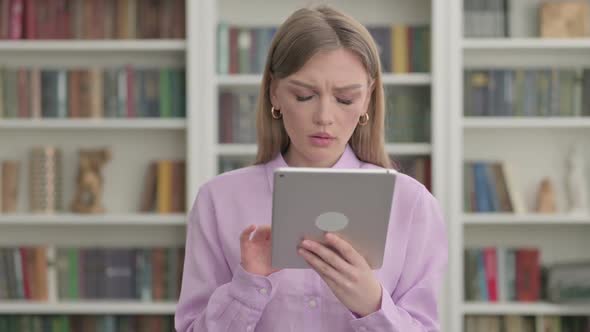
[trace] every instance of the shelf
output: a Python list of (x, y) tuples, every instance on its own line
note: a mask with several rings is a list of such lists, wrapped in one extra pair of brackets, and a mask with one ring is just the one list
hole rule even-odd
[(590, 117), (533, 117), (529, 118), (515, 117), (463, 117), (463, 127), (467, 129), (521, 129), (525, 128), (548, 129), (555, 129), (590, 128)]
[(254, 156), (257, 152), (257, 148), (256, 144), (217, 144), (217, 150), (219, 155), (238, 156)]
[(73, 302), (51, 303), (45, 303), (33, 302), (29, 303), (21, 301), (7, 302), (0, 302), (0, 314), (61, 314), (65, 315), (70, 314), (114, 314), (121, 315), (144, 314), (162, 314), (167, 315), (174, 314), (175, 310), (176, 304), (172, 302), (152, 303), (125, 301), (121, 301)]
[(473, 302), (471, 303), (463, 304), (463, 314), (474, 315), (507, 315), (509, 314), (522, 315), (590, 315), (590, 305), (564, 305), (545, 303), (489, 303)]
[(489, 39), (463, 39), (463, 48), (466, 50), (499, 50), (507, 52), (511, 52), (517, 50), (552, 50), (565, 51), (574, 49), (577, 50), (590, 50), (590, 38), (570, 39), (555, 39), (533, 38), (491, 38)]
[[(424, 73), (412, 73), (408, 74), (383, 74), (382, 79), (384, 85), (429, 85), (432, 80), (430, 74)], [(245, 86), (259, 85), (262, 79), (262, 75), (258, 74), (236, 74), (232, 75), (217, 75), (217, 84), (220, 86), (240, 86), (247, 85)]]
[[(386, 145), (387, 153), (398, 155), (427, 155), (431, 153), (432, 149), (431, 145), (428, 143), (406, 143), (392, 144), (390, 143)], [(217, 150), (219, 155), (238, 156), (252, 156), (256, 154), (257, 148), (255, 144), (217, 144)]]
[(65, 226), (76, 225), (80, 226), (89, 225), (139, 225), (144, 226), (149, 225), (172, 226), (185, 226), (187, 216), (184, 214), (114, 214), (92, 215), (70, 214), (58, 214), (54, 215), (38, 214), (0, 214), (0, 225), (61, 225)]
[(590, 225), (590, 215), (549, 214), (521, 214), (499, 213), (467, 213), (463, 215), (463, 223), (467, 225), (540, 225)]
[(186, 50), (186, 40), (42, 40), (44, 41), (31, 40), (5, 41), (0, 41), (0, 51), (4, 52), (8, 51), (17, 52), (47, 52), (51, 51), (64, 52), (82, 51), (85, 52), (111, 52), (140, 51), (183, 52)]
[(220, 86), (238, 86), (245, 85), (249, 86), (261, 84), (262, 79), (262, 75), (256, 74), (235, 74), (233, 75), (217, 75), (217, 84)]
[(167, 129), (175, 129), (173, 130), (185, 129), (187, 125), (186, 119), (162, 119), (158, 118), (146, 119), (95, 119), (91, 118), (85, 119), (0, 119), (0, 129)]
[(432, 81), (432, 76), (428, 73), (411, 73), (407, 74), (382, 74), (382, 80), (384, 85), (429, 85)]
[(432, 151), (432, 147), (430, 143), (387, 143), (385, 147), (388, 154), (392, 154), (396, 156), (405, 155), (429, 155)]

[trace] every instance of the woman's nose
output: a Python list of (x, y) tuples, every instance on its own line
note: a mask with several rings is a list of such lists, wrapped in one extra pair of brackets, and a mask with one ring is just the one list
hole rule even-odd
[(330, 100), (327, 100), (330, 98), (323, 98), (318, 109), (314, 115), (314, 122), (319, 125), (324, 126), (333, 124), (333, 110), (334, 106)]

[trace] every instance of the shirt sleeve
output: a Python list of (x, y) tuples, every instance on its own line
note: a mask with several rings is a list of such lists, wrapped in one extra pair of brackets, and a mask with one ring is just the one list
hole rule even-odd
[(214, 206), (209, 189), (206, 185), (200, 189), (190, 214), (187, 229), (184, 267), (180, 297), (175, 311), (175, 327), (178, 332), (190, 332), (253, 331), (256, 324), (259, 320), (265, 307), (270, 301), (276, 292), (276, 281), (269, 278), (248, 273), (238, 264), (233, 275), (227, 261), (224, 256), (220, 243)]
[(391, 292), (382, 286), (382, 300), (380, 310), (361, 318), (353, 316), (350, 323), (354, 331), (361, 332), (380, 331), (397, 332), (440, 331), (437, 306), (437, 296), (442, 284), (448, 258), (448, 248), (446, 227), (439, 204), (429, 191), (423, 188), (412, 213), (412, 222), (408, 235), (408, 245), (403, 270), (396, 288)]

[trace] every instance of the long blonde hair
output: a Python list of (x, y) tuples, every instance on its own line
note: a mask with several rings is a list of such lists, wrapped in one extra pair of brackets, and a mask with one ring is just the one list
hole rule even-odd
[(265, 163), (275, 158), (278, 153), (285, 153), (290, 142), (282, 120), (273, 120), (271, 113), (270, 86), (271, 78), (282, 79), (298, 71), (317, 52), (342, 48), (353, 52), (362, 62), (374, 85), (368, 109), (369, 123), (355, 129), (349, 142), (352, 149), (360, 160), (387, 168), (392, 168), (391, 162), (384, 148), (384, 93), (381, 78), (381, 67), (376, 44), (367, 29), (355, 19), (329, 6), (323, 5), (314, 8), (302, 8), (294, 12), (278, 29), (273, 39), (268, 53), (257, 105), (257, 134), (258, 150), (255, 164)]

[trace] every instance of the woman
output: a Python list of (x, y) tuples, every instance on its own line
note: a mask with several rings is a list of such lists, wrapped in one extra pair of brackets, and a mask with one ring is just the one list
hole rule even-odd
[(439, 331), (436, 297), (446, 265), (447, 249), (445, 226), (438, 203), (422, 184), (401, 173), (396, 184), (383, 268), (373, 271), (353, 247), (333, 234), (328, 234), (326, 239), (334, 251), (316, 242), (302, 243), (298, 252), (310, 265), (311, 269), (274, 271), (270, 265), (270, 232), (273, 170), (279, 167), (391, 168), (384, 146), (384, 101), (377, 48), (366, 28), (353, 19), (329, 7), (296, 10), (277, 31), (270, 48), (264, 72), (257, 112), (258, 152), (256, 165), (217, 176), (201, 187), (190, 214), (182, 288), (175, 319), (177, 331)]

